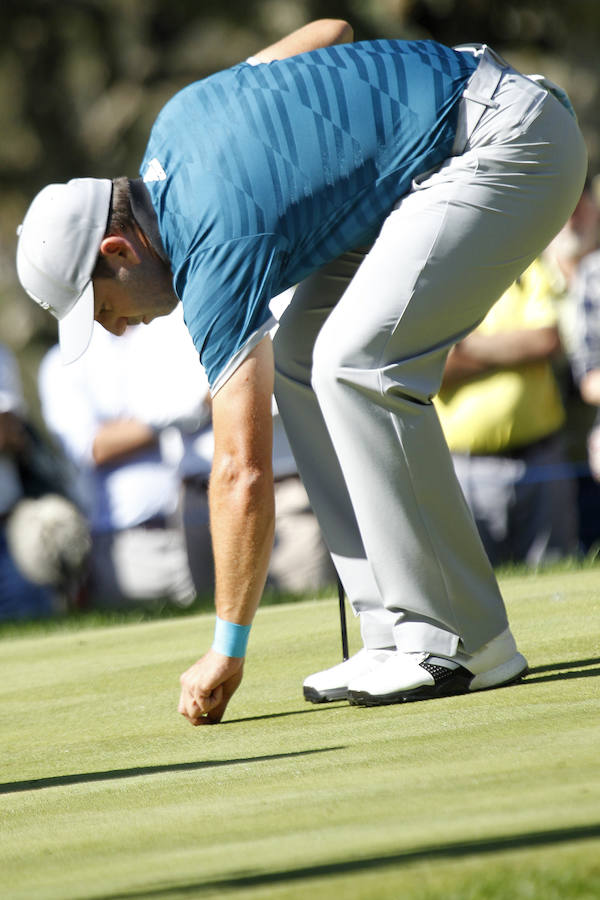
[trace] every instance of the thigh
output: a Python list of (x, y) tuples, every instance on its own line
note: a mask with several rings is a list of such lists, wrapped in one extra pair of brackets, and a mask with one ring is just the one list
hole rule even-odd
[(324, 323), (350, 284), (366, 254), (366, 250), (357, 249), (343, 254), (314, 273), (299, 284), (294, 292), (293, 298), (282, 315), (273, 342), (276, 368), (287, 375), (302, 381), (310, 381), (314, 343)]
[(524, 465), (519, 461), (497, 456), (472, 456), (453, 454), (454, 468), (488, 556), (493, 566), (507, 561), (510, 557), (511, 520), (515, 499), (515, 483), (523, 477)]
[(577, 522), (575, 485), (570, 475), (568, 461), (565, 454), (561, 435), (556, 435), (525, 452), (526, 467), (523, 479), (517, 486), (517, 503), (514, 520), (515, 534), (515, 550), (518, 559), (524, 560), (532, 565), (553, 561), (577, 552)]
[(92, 570), (91, 587), (94, 603), (106, 606), (114, 606), (129, 602), (153, 602), (157, 600), (170, 600), (180, 605), (185, 605), (193, 599), (194, 593), (182, 534), (175, 529), (146, 529), (139, 527), (96, 537), (92, 552)]

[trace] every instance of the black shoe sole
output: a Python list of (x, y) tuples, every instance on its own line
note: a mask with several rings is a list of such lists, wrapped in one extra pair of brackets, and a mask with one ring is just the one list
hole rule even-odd
[[(431, 686), (424, 686), (413, 690), (401, 691), (386, 695), (371, 695), (366, 692), (354, 691), (349, 691), (347, 698), (350, 705), (370, 707), (433, 699), (470, 693), (470, 684), (474, 677), (469, 671), (461, 667), (449, 677)], [(500, 684), (481, 689), (482, 690), (490, 690), (511, 685), (521, 680), (529, 672), (527, 667), (512, 678)]]
[(348, 699), (351, 705), (368, 706), (376, 706), (431, 699), (467, 693), (473, 677), (472, 673), (468, 672), (465, 668), (460, 667), (453, 670), (447, 670), (442, 677), (435, 676), (435, 684), (407, 690), (402, 690), (384, 695), (374, 695), (361, 691), (348, 691)]
[(343, 691), (337, 692), (335, 696), (331, 696), (327, 694), (319, 692), (314, 688), (308, 687), (304, 687), (303, 690), (304, 699), (309, 702), (316, 704), (339, 701), (340, 700), (346, 700), (348, 695), (346, 689), (343, 689)]

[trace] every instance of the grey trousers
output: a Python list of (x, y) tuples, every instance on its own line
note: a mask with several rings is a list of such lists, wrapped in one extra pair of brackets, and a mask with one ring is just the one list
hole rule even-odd
[(364, 646), (453, 654), (459, 649), (472, 653), (507, 628), (507, 617), (499, 588), (456, 478), (431, 397), (438, 391), (448, 349), (476, 326), (493, 303), (542, 250), (570, 215), (581, 193), (586, 171), (586, 151), (575, 121), (554, 97), (510, 68), (501, 69), (487, 50), (461, 103), (459, 146), (437, 171), (424, 174), (396, 204), (370, 251), (345, 254), (299, 285), (275, 335), (276, 399), (300, 472), (353, 609), (359, 615)]

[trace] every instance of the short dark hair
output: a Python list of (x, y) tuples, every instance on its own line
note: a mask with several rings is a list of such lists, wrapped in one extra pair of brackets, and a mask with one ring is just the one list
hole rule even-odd
[(106, 235), (122, 232), (133, 228), (135, 224), (130, 201), (130, 196), (129, 179), (124, 176), (113, 179), (113, 188), (107, 226)]
[[(136, 223), (131, 210), (129, 180), (126, 176), (114, 178), (105, 237), (117, 233), (122, 233), (132, 229)], [(114, 273), (101, 254), (99, 255), (91, 278), (111, 278)]]

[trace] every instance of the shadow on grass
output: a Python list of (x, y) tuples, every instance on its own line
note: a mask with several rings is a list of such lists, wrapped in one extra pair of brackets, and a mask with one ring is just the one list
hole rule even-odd
[(579, 660), (557, 663), (552, 663), (544, 665), (531, 667), (528, 675), (523, 683), (528, 684), (571, 679), (577, 678), (600, 677), (600, 658), (590, 658), (588, 659)]
[(339, 751), (345, 748), (338, 746), (334, 746), (310, 750), (235, 759), (212, 760), (139, 767), (57, 776), (52, 777), (0, 784), (0, 794), (4, 794), (101, 781), (130, 778), (169, 772), (181, 772), (207, 769), (215, 767), (237, 765), (294, 758), (329, 752)]
[(332, 877), (354, 873), (358, 874), (387, 867), (403, 866), (424, 861), (431, 862), (440, 859), (459, 859), (482, 854), (549, 846), (578, 841), (597, 839), (600, 835), (600, 824), (538, 832), (528, 832), (510, 836), (501, 836), (480, 840), (455, 842), (434, 846), (418, 848), (363, 858), (269, 872), (241, 872), (228, 878), (184, 883), (107, 895), (102, 896), (102, 900), (135, 900), (139, 898), (166, 898), (184, 895), (199, 896), (203, 893), (250, 888), (257, 888), (297, 882), (307, 879)]
[(346, 701), (335, 703), (325, 703), (316, 707), (313, 704), (310, 708), (289, 710), (284, 712), (272, 713), (256, 716), (232, 719), (228, 719), (219, 723), (219, 729), (227, 725), (271, 719), (330, 711), (336, 709), (348, 709), (349, 707)]

